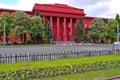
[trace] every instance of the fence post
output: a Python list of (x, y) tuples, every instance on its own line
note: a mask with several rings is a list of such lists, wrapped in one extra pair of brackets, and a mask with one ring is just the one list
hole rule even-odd
[(76, 56), (76, 51), (74, 51), (73, 54), (72, 59), (75, 54), (75, 58)]
[(29, 53), (29, 61), (32, 61), (31, 57), (31, 53)]
[(79, 52), (77, 50), (77, 57), (78, 59), (78, 54)]
[(70, 51), (70, 59), (72, 55), (72, 51)]
[(67, 50), (66, 57), (69, 58), (70, 52), (68, 51)]
[(55, 52), (53, 52), (52, 55), (52, 59), (55, 59)]
[(33, 53), (32, 57), (32, 61), (35, 61), (36, 60), (35, 55), (35, 53)]
[(15, 55), (15, 62), (17, 62), (17, 55)]
[(38, 61), (40, 61), (40, 55), (38, 51), (37, 55), (38, 57)]
[(0, 63), (2, 63), (2, 55), (0, 55)]
[(99, 54), (100, 56), (102, 51), (100, 49)]
[(6, 53), (5, 58), (5, 63), (8, 63), (8, 55)]
[(118, 53), (119, 55), (120, 51), (118, 48)]
[(27, 54), (26, 52), (24, 58), (25, 56), (25, 63), (27, 60)]
[(21, 60), (22, 57), (22, 54), (20, 53), (19, 57), (19, 61), (22, 62), (22, 58)]
[(64, 51), (63, 55), (63, 59), (66, 58), (66, 52)]
[(51, 52), (49, 55), (49, 59), (51, 60)]
[(110, 48), (109, 50), (109, 54), (112, 54), (112, 52)]
[(8, 62), (13, 63), (13, 61), (12, 52), (10, 55), (10, 61)]
[(55, 55), (55, 59), (58, 59), (58, 56), (60, 52), (57, 52)]
[(92, 56), (91, 50), (88, 50), (89, 57), (90, 56)]
[(61, 50), (60, 59), (62, 59), (63, 52)]

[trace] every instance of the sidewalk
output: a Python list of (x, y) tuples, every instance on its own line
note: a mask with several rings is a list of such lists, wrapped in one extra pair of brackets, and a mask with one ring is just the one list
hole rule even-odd
[(115, 76), (117, 77), (113, 77), (105, 79), (106, 80), (120, 80), (120, 76)]

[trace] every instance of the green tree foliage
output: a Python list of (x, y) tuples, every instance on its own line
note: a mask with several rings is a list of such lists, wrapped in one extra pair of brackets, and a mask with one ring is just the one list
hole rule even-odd
[(116, 38), (116, 21), (113, 19), (109, 19), (107, 24), (105, 26), (105, 33), (104, 38), (107, 39), (111, 40), (113, 42)]
[(40, 10), (36, 10), (35, 13), (36, 16), (40, 16)]
[[(115, 17), (116, 22), (116, 26), (117, 30), (116, 28), (117, 36), (120, 36), (118, 33), (120, 32), (120, 15), (118, 14), (116, 14), (116, 19)], [(118, 37), (117, 40), (119, 40)]]
[(120, 18), (119, 14), (116, 14), (116, 18), (115, 19), (118, 23), (119, 29), (120, 27)]
[(104, 21), (100, 18), (96, 18), (92, 20), (94, 21), (91, 22), (91, 27), (89, 32), (88, 33), (91, 39), (95, 42), (99, 41), (98, 40), (98, 39), (102, 39), (102, 38), (105, 33), (104, 32), (105, 30), (104, 25)]
[[(12, 25), (15, 30), (16, 30), (16, 35), (18, 35), (16, 36), (21, 35), (22, 41), (24, 44), (26, 41), (26, 33), (29, 32), (29, 28), (30, 18), (25, 12), (21, 11), (18, 11), (14, 12), (12, 16), (13, 16), (12, 22), (13, 20)], [(22, 37), (23, 36), (25, 37)]]
[(8, 13), (7, 12), (3, 12), (0, 16), (0, 25), (1, 23), (0, 32), (0, 36), (3, 35), (4, 30), (4, 26), (5, 24), (6, 35), (6, 39), (8, 44), (8, 36), (10, 32), (12, 20), (12, 16)]
[(45, 33), (47, 37), (47, 43), (53, 43), (51, 41), (53, 37), (52, 35), (52, 31), (50, 25), (50, 24), (47, 18), (46, 19), (44, 24), (45, 28)]
[(83, 20), (84, 19), (80, 18), (79, 17), (78, 22), (76, 25), (75, 30), (75, 38), (76, 38), (78, 43), (81, 42), (83, 42), (83, 36), (84, 38), (83, 32), (82, 28), (83, 30)]
[(30, 25), (30, 32), (32, 36), (32, 40), (35, 44), (37, 40), (37, 38), (43, 38), (45, 35), (44, 30), (45, 28), (42, 22), (42, 20), (40, 16), (34, 16), (31, 18)]

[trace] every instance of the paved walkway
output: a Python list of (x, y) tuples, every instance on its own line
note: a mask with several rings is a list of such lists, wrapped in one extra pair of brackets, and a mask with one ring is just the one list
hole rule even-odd
[(120, 80), (120, 76), (115, 76), (117, 77), (113, 77), (105, 79), (106, 80)]
[(0, 48), (0, 54), (4, 55), (8, 54), (6, 55), (14, 54), (18, 54), (33, 53), (46, 53), (50, 54), (48, 53), (58, 52), (73, 51), (89, 50), (95, 50), (110, 49), (111, 47), (111, 45), (92, 45), (94, 44), (88, 45), (68, 45), (62, 44), (64, 45), (59, 45), (45, 46), (30, 46), (16, 47), (18, 48), (12, 47), (14, 48), (10, 47), (4, 47)]

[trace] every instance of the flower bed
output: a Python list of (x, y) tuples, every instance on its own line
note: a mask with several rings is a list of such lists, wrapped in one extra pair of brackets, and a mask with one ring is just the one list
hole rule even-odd
[(35, 69), (29, 69), (21, 70), (6, 72), (0, 72), (0, 80), (26, 80), (42, 78), (45, 77), (43, 78), (48, 77), (52, 77), (61, 75), (70, 74), (77, 73), (81, 73), (85, 72), (90, 71), (102, 70), (107, 69), (120, 67), (120, 60), (109, 60), (107, 61), (95, 61), (91, 63), (90, 63), (74, 64), (61, 66), (51, 67), (46, 67)]

